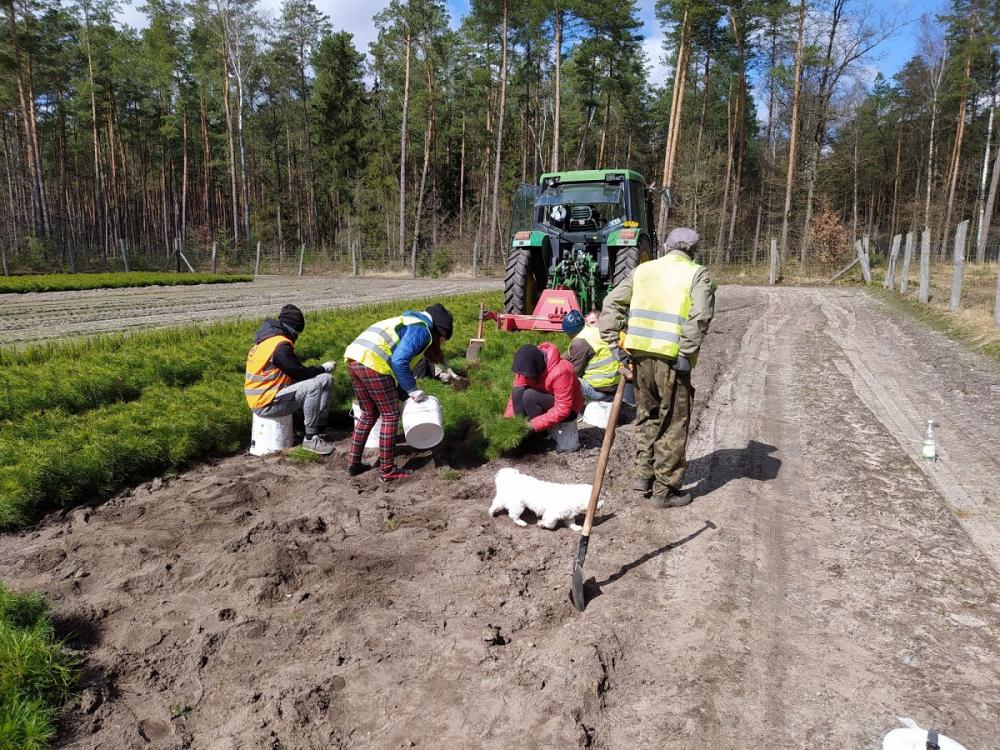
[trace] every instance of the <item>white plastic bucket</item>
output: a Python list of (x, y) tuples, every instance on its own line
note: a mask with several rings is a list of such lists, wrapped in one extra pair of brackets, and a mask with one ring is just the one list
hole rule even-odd
[(443, 439), (444, 435), (442, 410), (438, 399), (432, 396), (428, 396), (425, 400), (418, 403), (409, 398), (405, 403), (402, 412), (402, 423), (406, 441), (409, 446), (418, 450), (424, 450), (432, 448), (439, 444)]
[(572, 452), (578, 450), (580, 446), (578, 430), (575, 419), (573, 421), (561, 423), (549, 429), (549, 436), (554, 440), (556, 452)]
[[(379, 445), (379, 439), (382, 423), (381, 416), (376, 421), (365, 443), (365, 449), (369, 448), (378, 449)], [(357, 402), (352, 402), (352, 413), (356, 422), (361, 418), (361, 408)]]
[[(928, 731), (915, 726), (910, 728), (898, 728), (891, 731), (886, 735), (883, 741), (883, 750), (927, 750)], [(938, 746), (942, 750), (965, 750), (964, 746), (948, 737), (938, 734)]]
[(251, 442), (249, 452), (254, 455), (260, 456), (286, 449), (291, 448), (294, 442), (293, 415), (274, 418), (263, 418), (253, 413)]
[(609, 422), (613, 404), (612, 402), (592, 401), (586, 404), (583, 413), (583, 419), (586, 424), (602, 429), (606, 429)]

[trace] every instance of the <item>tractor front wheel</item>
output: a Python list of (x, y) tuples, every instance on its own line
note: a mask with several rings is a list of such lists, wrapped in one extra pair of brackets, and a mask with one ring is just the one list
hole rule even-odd
[(504, 298), (505, 304), (505, 312), (516, 314), (528, 314), (532, 313), (539, 298), (547, 283), (547, 272), (540, 248), (522, 247), (511, 248), (506, 265)]
[(620, 247), (617, 252), (612, 280), (612, 288), (617, 287), (622, 281), (626, 280), (639, 264), (652, 259), (652, 254), (648, 242), (644, 239), (639, 246)]

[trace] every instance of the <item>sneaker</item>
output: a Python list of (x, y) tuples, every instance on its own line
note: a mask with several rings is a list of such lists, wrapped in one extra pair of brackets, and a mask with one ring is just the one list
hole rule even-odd
[(690, 492), (682, 492), (674, 491), (666, 495), (653, 495), (649, 501), (652, 506), (657, 509), (663, 509), (686, 506), (692, 502), (692, 496)]
[(409, 478), (413, 475), (413, 471), (411, 470), (393, 467), (389, 472), (380, 472), (379, 481), (383, 483)]
[(352, 464), (347, 467), (347, 472), (351, 477), (355, 477), (368, 471), (372, 468), (369, 464), (359, 463), (357, 464)]
[(653, 478), (649, 478), (637, 477), (632, 483), (631, 488), (633, 491), (641, 493), (645, 495), (651, 492), (654, 480)]
[(307, 450), (311, 451), (320, 455), (330, 455), (333, 451), (333, 446), (322, 437), (318, 435), (306, 438), (302, 441), (302, 447)]

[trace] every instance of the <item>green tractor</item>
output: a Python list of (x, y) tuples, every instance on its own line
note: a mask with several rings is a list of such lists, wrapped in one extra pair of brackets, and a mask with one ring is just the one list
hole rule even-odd
[(509, 315), (531, 315), (545, 289), (562, 289), (574, 291), (582, 312), (599, 309), (606, 294), (633, 271), (638, 264), (657, 257), (658, 246), (654, 225), (654, 191), (648, 187), (642, 175), (626, 168), (559, 172), (542, 174), (537, 185), (523, 185), (518, 188), (512, 215), (512, 245), (507, 259), (505, 279), (505, 312)]

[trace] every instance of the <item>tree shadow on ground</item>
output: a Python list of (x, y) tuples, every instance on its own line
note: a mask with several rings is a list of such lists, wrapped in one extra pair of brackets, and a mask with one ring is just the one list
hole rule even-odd
[[(719, 449), (690, 461), (685, 477), (685, 483), (695, 497), (705, 496), (733, 481), (744, 478), (759, 481), (769, 481), (776, 478), (780, 470), (782, 461), (772, 454), (779, 449), (775, 446), (752, 440), (743, 448), (731, 448)], [(695, 482), (694, 486), (690, 488), (691, 482)]]
[(618, 571), (602, 581), (598, 581), (593, 576), (584, 582), (585, 597), (588, 602), (599, 596), (603, 593), (603, 588), (618, 581), (631, 571), (656, 558), (691, 541), (708, 530), (713, 530), (719, 528), (710, 520), (706, 520), (703, 526), (679, 540), (673, 541), (644, 554), (635, 560), (622, 566)]

